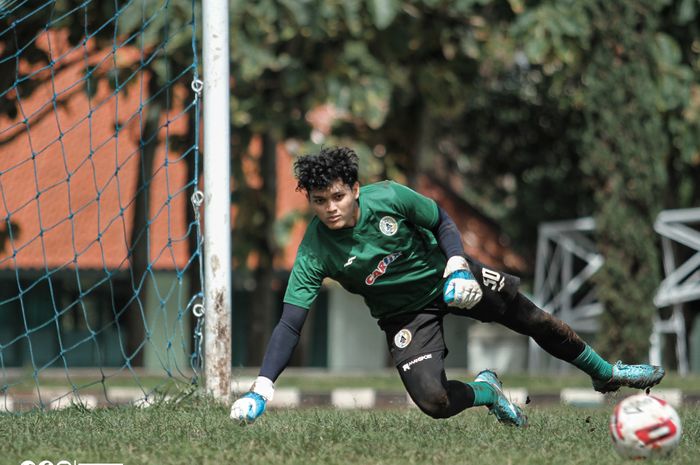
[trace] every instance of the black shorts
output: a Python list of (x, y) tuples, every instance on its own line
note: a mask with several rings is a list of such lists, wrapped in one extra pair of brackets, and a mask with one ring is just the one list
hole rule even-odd
[(508, 318), (507, 311), (508, 305), (518, 293), (519, 278), (508, 274), (490, 269), (477, 262), (467, 258), (471, 270), (484, 292), (481, 301), (471, 309), (463, 309), (446, 306), (441, 296), (433, 302), (417, 312), (402, 314), (380, 319), (377, 323), (385, 333), (388, 346), (394, 363), (397, 367), (407, 361), (414, 360), (422, 355), (435, 352), (442, 352), (445, 357), (447, 353), (443, 333), (443, 317), (449, 313), (472, 318), (484, 322), (502, 322)]

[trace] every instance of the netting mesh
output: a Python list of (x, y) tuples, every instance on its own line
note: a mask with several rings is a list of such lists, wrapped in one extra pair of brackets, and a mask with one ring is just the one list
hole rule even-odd
[(201, 321), (191, 311), (201, 299), (201, 242), (198, 213), (202, 194), (197, 190), (200, 89), (196, 35), (197, 3), (192, 0), (75, 1), (0, 1), (0, 214), (4, 220), (0, 225), (0, 411), (62, 406), (75, 401), (85, 405), (149, 399), (174, 387), (194, 384), (200, 361)]

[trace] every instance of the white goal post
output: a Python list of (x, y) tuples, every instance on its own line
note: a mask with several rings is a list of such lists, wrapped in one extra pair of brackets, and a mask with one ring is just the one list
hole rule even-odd
[(230, 156), (229, 25), (228, 0), (203, 0), (203, 11), (204, 139), (204, 220), (205, 314), (204, 355), (206, 391), (219, 400), (227, 400), (230, 393), (231, 362), (231, 264), (230, 187)]

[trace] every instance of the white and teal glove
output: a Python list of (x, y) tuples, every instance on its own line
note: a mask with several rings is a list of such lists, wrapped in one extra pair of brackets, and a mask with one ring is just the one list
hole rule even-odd
[(443, 289), (443, 299), (449, 306), (467, 309), (474, 307), (482, 298), (482, 291), (478, 283), (469, 269), (466, 259), (460, 256), (452, 256), (448, 261), (443, 276), (448, 278)]
[(245, 394), (234, 402), (231, 409), (230, 417), (234, 420), (250, 423), (254, 422), (265, 411), (266, 403), (272, 400), (274, 392), (274, 385), (272, 381), (265, 377), (259, 376), (254, 383), (250, 391)]

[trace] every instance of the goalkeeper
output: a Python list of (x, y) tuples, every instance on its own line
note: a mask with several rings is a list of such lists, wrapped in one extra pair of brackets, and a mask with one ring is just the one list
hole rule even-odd
[(548, 353), (572, 364), (591, 376), (594, 389), (600, 392), (616, 391), (621, 385), (642, 389), (658, 384), (664, 375), (663, 368), (647, 365), (611, 364), (603, 359), (568, 326), (532, 303), (518, 291), (519, 278), (486, 267), (465, 255), (460, 234), (451, 218), (433, 201), (400, 184), (386, 181), (360, 187), (358, 181), (358, 157), (350, 148), (323, 148), (320, 153), (299, 157), (294, 166), (299, 189), (306, 194), (315, 217), (311, 220), (298, 250), (284, 298), (283, 313), (269, 341), (259, 375), (250, 391), (234, 402), (230, 416), (238, 420), (253, 421), (263, 413), (274, 392), (274, 383), (289, 361), (310, 308), (325, 278), (333, 278), (350, 292), (362, 295), (385, 335), (393, 361), (411, 398), (423, 412), (434, 418), (447, 418), (473, 406), (486, 406), (500, 422), (520, 427), (528, 425), (522, 409), (504, 397), (501, 383), (494, 371), (482, 370), (471, 383), (446, 379), (443, 360), (447, 353), (443, 335), (443, 317), (449, 313), (476, 319), (483, 322), (496, 322), (532, 338)]

